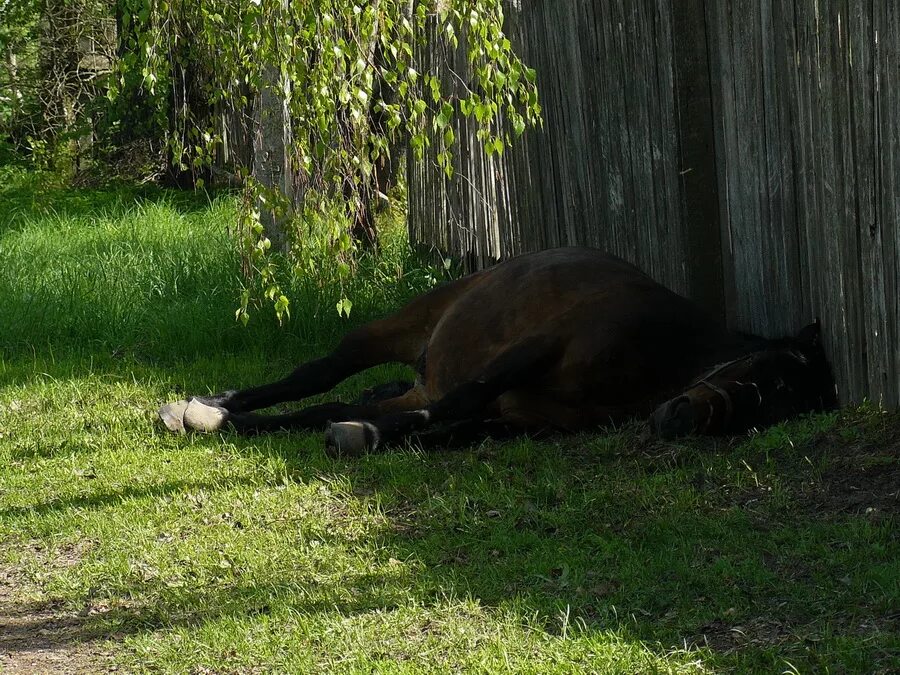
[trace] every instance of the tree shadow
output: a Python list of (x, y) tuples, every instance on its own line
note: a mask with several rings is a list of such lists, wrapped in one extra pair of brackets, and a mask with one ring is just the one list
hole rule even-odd
[[(200, 491), (210, 491), (221, 489), (222, 482), (196, 481), (166, 481), (158, 484), (139, 486), (129, 486), (115, 491), (99, 492), (57, 498), (36, 504), (0, 509), (0, 520), (10, 520), (27, 516), (43, 516), (63, 512), (70, 509), (82, 510), (89, 509), (101, 509), (118, 505), (129, 500), (149, 498), (160, 498), (175, 494)], [(232, 478), (226, 483), (230, 487), (252, 485), (259, 482), (250, 479)]]
[[(896, 470), (889, 480), (870, 481), (879, 514), (866, 514), (867, 501), (849, 514), (843, 506), (824, 514), (820, 505), (859, 497), (859, 490), (851, 490), (853, 461), (842, 466), (842, 477), (817, 469), (829, 456), (848, 450), (840, 434), (797, 446), (748, 449), (729, 439), (662, 445), (640, 439), (636, 425), (608, 434), (474, 444), (461, 450), (401, 448), (350, 460), (296, 454), (298, 435), (278, 435), (273, 443), (225, 435), (238, 452), (277, 454), (295, 480), (304, 481), (330, 474), (350, 482), (358, 499), (378, 499), (391, 525), (378, 535), (383, 548), (394, 559), (419, 563), (412, 594), (420, 604), (436, 603), (448, 594), (475, 598), (484, 606), (497, 608), (513, 600), (535, 614), (548, 632), (566, 632), (561, 616), (592, 632), (614, 631), (664, 652), (676, 648), (707, 646), (724, 658), (748, 648), (766, 651), (764, 666), (777, 667), (779, 657), (829, 665), (831, 642), (856, 640), (866, 626), (882, 633), (898, 630), (889, 594), (879, 595), (877, 567), (886, 566), (897, 547), (886, 540), (883, 515), (900, 489)], [(156, 604), (112, 608), (78, 618), (55, 639), (74, 642), (130, 635), (176, 626), (194, 626), (226, 616), (250, 616), (267, 613), (280, 588), (303, 582), (297, 577), (266, 585), (248, 583), (174, 592), (152, 582), (136, 582), (122, 597), (159, 597)], [(221, 489), (224, 485), (172, 481), (161, 485), (60, 499), (0, 512), (0, 519), (85, 508), (105, 508), (128, 498), (159, 497), (188, 489)], [(344, 581), (353, 589), (353, 601), (309, 600), (291, 608), (308, 614), (337, 610), (348, 615), (392, 607), (402, 599), (385, 592), (385, 581), (377, 573)], [(211, 388), (235, 386), (232, 370), (209, 374), (202, 362), (189, 373), (175, 374), (154, 364), (142, 366), (139, 377), (164, 382), (183, 379), (187, 391), (203, 380)], [(103, 376), (134, 377), (134, 361), (110, 359), (89, 371)], [(833, 490), (810, 508), (810, 484)], [(900, 445), (887, 443), (878, 458), (900, 460)], [(243, 361), (243, 378), (260, 381), (259, 374), (276, 370), (270, 362), (250, 376)], [(857, 551), (852, 557), (830, 547), (834, 539)], [(215, 435), (204, 442), (213, 449), (222, 441)], [(734, 478), (742, 465), (749, 469), (743, 479)], [(749, 468), (764, 466), (766, 476)], [(800, 541), (806, 535), (823, 543)]]
[[(854, 540), (839, 512), (824, 515), (796, 509), (798, 494), (779, 495), (717, 476), (715, 470), (739, 461), (753, 464), (765, 458), (726, 441), (706, 441), (681, 447), (634, 441), (635, 427), (606, 436), (577, 436), (542, 442), (485, 443), (462, 451), (392, 450), (350, 461), (295, 453), (297, 435), (282, 435), (274, 445), (229, 436), (237, 451), (273, 453), (284, 459), (295, 481), (333, 476), (350, 482), (354, 499), (377, 499), (388, 521), (378, 538), (384, 553), (399, 561), (416, 561), (415, 573), (402, 593), (393, 590), (378, 570), (318, 585), (315, 595), (279, 607), (306, 614), (337, 612), (344, 617), (389, 609), (414, 597), (418, 605), (438, 604), (446, 596), (471, 597), (489, 609), (516, 602), (550, 634), (565, 635), (568, 624), (590, 633), (613, 632), (665, 654), (672, 650), (706, 648), (711, 663), (732, 667), (745, 649), (756, 649), (754, 667), (777, 666), (782, 658), (809, 664), (836, 664), (832, 641), (859, 639), (863, 630), (896, 631), (897, 622), (864, 573), (852, 568), (862, 559), (877, 565), (891, 555), (885, 541), (868, 530)], [(266, 584), (240, 580), (192, 589), (170, 588), (161, 580), (135, 580), (117, 595), (126, 603), (96, 610), (97, 599), (87, 599), (84, 614), (51, 635), (53, 641), (116, 640), (161, 629), (198, 626), (226, 617), (269, 615), (284, 589), (305, 583), (302, 570)], [(110, 505), (125, 497), (154, 497), (205, 485), (173, 482), (162, 485), (82, 498), (54, 500), (36, 507), (39, 513)], [(839, 533), (864, 550), (854, 558), (829, 557), (830, 547), (793, 546), (790, 540), (808, 527), (814, 535)], [(797, 489), (813, 476), (785, 452), (775, 460), (769, 480), (782, 479)], [(129, 603), (127, 598), (155, 598), (151, 604)], [(4, 511), (5, 518), (25, 515), (25, 509)], [(866, 666), (877, 666), (870, 653), (861, 657)], [(21, 634), (40, 628), (40, 619)], [(15, 650), (16, 636), (4, 649)]]

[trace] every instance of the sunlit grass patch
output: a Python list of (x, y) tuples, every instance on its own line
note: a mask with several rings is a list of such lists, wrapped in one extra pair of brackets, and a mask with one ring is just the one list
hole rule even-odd
[[(262, 315), (245, 330), (233, 320), (240, 284), (238, 260), (224, 227), (234, 210), (227, 196), (185, 200), (180, 194), (101, 192), (53, 193), (54, 209), (42, 207), (35, 193), (16, 192), (16, 215), (0, 231), (0, 567), (16, 573), (23, 605), (53, 602), (108, 639), (116, 663), (126, 671), (179, 672), (714, 672), (889, 672), (897, 668), (900, 552), (896, 530), (900, 419), (873, 409), (804, 417), (747, 437), (660, 443), (645, 437), (640, 422), (603, 433), (479, 443), (459, 450), (422, 449), (410, 443), (352, 460), (326, 455), (320, 432), (240, 438), (230, 433), (180, 436), (164, 432), (154, 418), (159, 404), (182, 396), (259, 383), (282, 375), (302, 359), (323, 353), (349, 325), (389, 309), (430, 279), (401, 246), (360, 262), (352, 320), (339, 319), (320, 277), (297, 279), (290, 322), (283, 330)], [(364, 386), (405, 376), (403, 369), (384, 367), (343, 384), (334, 395), (349, 401)]]

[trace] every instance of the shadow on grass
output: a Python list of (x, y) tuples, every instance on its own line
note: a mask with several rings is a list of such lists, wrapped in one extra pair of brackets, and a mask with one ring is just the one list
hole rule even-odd
[[(816, 668), (871, 670), (889, 664), (889, 647), (899, 628), (892, 579), (897, 548), (890, 523), (900, 512), (888, 493), (900, 486), (884, 485), (880, 513), (822, 506), (819, 490), (831, 488), (818, 469), (849, 449), (841, 434), (821, 436), (797, 448), (754, 449), (720, 440), (676, 446), (634, 442), (634, 427), (609, 436), (577, 436), (546, 442), (487, 443), (459, 453), (394, 451), (350, 461), (291, 454), (288, 435), (267, 450), (286, 460), (293, 479), (304, 480), (329, 474), (349, 479), (356, 499), (378, 498), (390, 522), (378, 538), (385, 557), (417, 563), (407, 585), (398, 590), (378, 571), (346, 577), (333, 586), (317, 586), (315, 598), (279, 605), (280, 589), (304, 584), (302, 573), (267, 584), (222, 583), (191, 590), (167, 588), (161, 581), (137, 582), (122, 597), (154, 598), (152, 603), (105, 611), (83, 623), (65, 639), (95, 639), (101, 624), (110, 638), (181, 626), (197, 626), (226, 617), (243, 618), (285, 610), (306, 614), (336, 611), (345, 616), (397, 608), (411, 597), (426, 606), (449, 596), (475, 598), (484, 607), (501, 607), (512, 600), (526, 608), (550, 634), (565, 634), (569, 624), (590, 632), (613, 631), (667, 653), (675, 648), (711, 647), (711, 663), (741, 669), (772, 669), (787, 661)], [(898, 444), (876, 447), (862, 443), (853, 447), (854, 464), (900, 459)], [(123, 496), (110, 493), (86, 502), (61, 500), (37, 507), (50, 510), (112, 504)], [(133, 492), (130, 496), (151, 496), (191, 486), (175, 484)], [(239, 451), (261, 452), (253, 440), (229, 438)], [(747, 467), (755, 477), (734, 478)]]
[[(884, 424), (888, 434), (848, 443), (846, 429), (804, 438), (803, 421), (794, 426), (798, 444), (752, 447), (735, 441), (710, 439), (679, 445), (637, 441), (635, 426), (610, 436), (574, 436), (550, 442), (487, 443), (465, 452), (416, 454), (402, 452), (370, 457), (343, 466), (359, 492), (377, 494), (393, 525), (381, 538), (393, 558), (422, 563), (415, 585), (418, 600), (426, 604), (450, 593), (477, 598), (482, 605), (498, 607), (514, 598), (540, 617), (547, 631), (565, 634), (570, 623), (588, 630), (620, 632), (665, 651), (694, 646), (711, 646), (731, 664), (764, 669), (783, 666), (785, 660), (814, 666), (869, 670), (886, 665), (889, 645), (898, 641), (897, 543), (893, 526), (900, 511), (900, 416)], [(294, 460), (302, 476), (304, 461)], [(886, 463), (894, 467), (884, 479)]]
[[(121, 505), (124, 501), (147, 498), (158, 498), (190, 491), (215, 490), (222, 487), (222, 482), (184, 481), (168, 481), (163, 483), (140, 487), (126, 487), (115, 491), (63, 497), (32, 505), (0, 509), (0, 520), (7, 520), (30, 516), (43, 516), (68, 510), (101, 509)], [(228, 487), (236, 487), (242, 485), (252, 485), (258, 482), (248, 479), (231, 478), (227, 482)]]

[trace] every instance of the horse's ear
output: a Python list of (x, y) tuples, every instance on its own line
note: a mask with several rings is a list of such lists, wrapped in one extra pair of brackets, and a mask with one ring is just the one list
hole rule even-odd
[(815, 349), (821, 347), (821, 325), (818, 317), (815, 322), (806, 326), (799, 333), (796, 339), (800, 346)]

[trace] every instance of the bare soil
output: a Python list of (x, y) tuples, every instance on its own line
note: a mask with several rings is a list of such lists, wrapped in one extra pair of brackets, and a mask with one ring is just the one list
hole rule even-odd
[(89, 623), (90, 611), (74, 612), (53, 601), (28, 599), (37, 594), (19, 572), (7, 566), (0, 566), (0, 672), (7, 674), (58, 674), (105, 673), (114, 669), (110, 663), (110, 654), (104, 646), (105, 636), (99, 634), (94, 620)]

